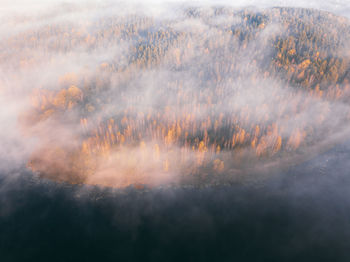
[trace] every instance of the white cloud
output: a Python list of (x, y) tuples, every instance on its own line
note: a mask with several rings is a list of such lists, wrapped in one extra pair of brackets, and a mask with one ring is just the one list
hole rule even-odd
[[(16, 67), (22, 50), (15, 49), (10, 45), (4, 45), (9, 57), (8, 63), (0, 64), (0, 68), (10, 73), (0, 75), (0, 92), (5, 95), (0, 102), (0, 120), (4, 128), (0, 131), (0, 135), (6, 142), (0, 151), (0, 156), (4, 161), (15, 163), (23, 161), (30, 151), (31, 143), (26, 143), (18, 132), (17, 119), (29, 101), (25, 96), (36, 86), (43, 86), (48, 89), (56, 89), (59, 77), (68, 72), (83, 72), (87, 75), (93, 75), (102, 62), (115, 61), (120, 65), (126, 64), (122, 57), (127, 51), (128, 43), (111, 47), (107, 43), (103, 43), (98, 49), (91, 51), (87, 46), (80, 46), (67, 53), (63, 53), (52, 51), (30, 50), (29, 56), (41, 62), (28, 67), (23, 70)], [(348, 15), (347, 11), (350, 5), (349, 1), (327, 1), (319, 2), (314, 0), (306, 1), (236, 1), (232, 3), (225, 1), (169, 1), (165, 3), (159, 0), (141, 2), (134, 0), (127, 3), (116, 4), (111, 1), (73, 1), (69, 3), (59, 0), (50, 1), (36, 0), (30, 2), (22, 0), (8, 1), (0, 3), (0, 15), (2, 22), (0, 26), (0, 35), (1, 39), (24, 32), (29, 29), (40, 28), (46, 25), (69, 23), (79, 26), (81, 21), (93, 22), (101, 18), (134, 12), (161, 19), (174, 19), (178, 14), (178, 6), (187, 5), (229, 5), (235, 7), (247, 6), (260, 7), (283, 6), (292, 6), (323, 9), (342, 15)], [(169, 98), (160, 98), (155, 95), (157, 90), (163, 86), (171, 75), (183, 80), (186, 91), (197, 88), (197, 79), (191, 75), (191, 70), (199, 64), (211, 64), (213, 57), (203, 58), (194, 52), (187, 55), (188, 63), (193, 63), (187, 72), (180, 70), (177, 74), (169, 73), (167, 68), (150, 72), (146, 71), (128, 82), (130, 90), (123, 95), (134, 98), (142, 85), (143, 102), (137, 105), (141, 108), (154, 107), (159, 103), (176, 103)], [(257, 80), (260, 85), (252, 86), (233, 96), (226, 96), (228, 104), (243, 107), (247, 105), (268, 105), (266, 112), (258, 112), (252, 117), (263, 118), (262, 113), (274, 116), (277, 112), (275, 101), (269, 94), (274, 92), (281, 96), (292, 96), (284, 89), (273, 90), (270, 83)], [(197, 37), (202, 37), (201, 32), (211, 31), (202, 38), (216, 38), (216, 31), (210, 25), (221, 25), (222, 23), (239, 24), (242, 19), (233, 17), (220, 17), (208, 24), (199, 19), (192, 18), (179, 21), (172, 24), (174, 30), (187, 31), (198, 33)], [(271, 35), (282, 30), (278, 25), (271, 25), (266, 27), (257, 42), (249, 43), (246, 50), (237, 56), (243, 74), (253, 70), (246, 61), (252, 60), (250, 51), (255, 49)], [(302, 111), (292, 119), (285, 120), (283, 125), (290, 126), (290, 130), (285, 130), (283, 135), (289, 137), (293, 126), (301, 125), (309, 120), (313, 120), (314, 112), (324, 105), (322, 101), (313, 106), (310, 111)], [(105, 105), (104, 112), (99, 112), (103, 117), (108, 112), (115, 110), (122, 110), (119, 104), (112, 103)], [(52, 43), (62, 39), (60, 35), (51, 36)], [(116, 91), (109, 94), (119, 102), (119, 95)], [(244, 81), (236, 80), (235, 86), (244, 85)], [(201, 118), (204, 112), (195, 112), (196, 117)], [(55, 133), (48, 136), (57, 136), (58, 128)], [(224, 109), (218, 106), (215, 110)], [(48, 57), (52, 62), (45, 61)], [(287, 106), (287, 110), (293, 111)], [(225, 108), (228, 111), (233, 108)]]

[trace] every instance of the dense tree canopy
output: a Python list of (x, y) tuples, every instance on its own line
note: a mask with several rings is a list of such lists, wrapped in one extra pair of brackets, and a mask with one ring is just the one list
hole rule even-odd
[[(64, 71), (52, 86), (38, 86), (31, 95), (31, 108), (22, 116), (21, 121), (31, 135), (40, 137), (41, 145), (33, 154), (28, 166), (44, 175), (60, 180), (117, 186), (124, 186), (136, 183), (157, 185), (159, 181), (187, 182), (201, 181), (214, 182), (233, 179), (264, 163), (302, 155), (310, 148), (325, 141), (334, 133), (340, 131), (349, 120), (348, 104), (350, 92), (349, 53), (346, 52), (350, 37), (349, 21), (326, 12), (306, 9), (280, 8), (258, 10), (217, 7), (213, 8), (185, 8), (177, 19), (156, 18), (138, 15), (129, 15), (122, 17), (109, 17), (41, 26), (35, 30), (27, 30), (0, 42), (0, 60), (2, 65), (8, 64), (23, 70), (45, 63), (56, 67), (61, 57), (74, 57), (78, 51), (79, 68)], [(103, 53), (85, 62), (84, 54)], [(62, 130), (61, 138), (51, 136), (52, 129)], [(12, 74), (10, 65), (4, 70)]]

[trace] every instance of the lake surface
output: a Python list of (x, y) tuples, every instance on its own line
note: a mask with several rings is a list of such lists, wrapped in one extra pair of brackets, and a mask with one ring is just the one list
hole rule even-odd
[(288, 170), (263, 182), (204, 188), (163, 188), (140, 190), (131, 187), (123, 190), (97, 187), (60, 184), (46, 180), (40, 180), (34, 176), (23, 171), (2, 174), (0, 184), (0, 261), (7, 261), (350, 261), (350, 160), (350, 143), (345, 143), (315, 158)]

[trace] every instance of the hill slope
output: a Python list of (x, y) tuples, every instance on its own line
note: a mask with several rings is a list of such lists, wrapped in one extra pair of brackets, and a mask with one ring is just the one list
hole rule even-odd
[[(349, 21), (326, 12), (306, 9), (276, 8), (261, 10), (216, 7), (212, 8), (184, 8), (177, 11), (174, 18), (150, 17), (139, 14), (54, 23), (25, 31), (1, 41), (1, 68), (19, 85), (30, 87), (30, 105), (20, 118), (24, 134), (40, 139), (27, 165), (42, 175), (57, 180), (122, 187), (132, 184), (160, 185), (169, 183), (182, 184), (215, 184), (239, 180), (253, 173), (267, 173), (276, 168), (302, 159), (306, 156), (329, 147), (346, 133), (350, 115), (348, 99), (350, 94), (349, 51), (347, 44), (350, 38)], [(27, 83), (28, 76), (44, 72), (46, 76), (36, 76), (37, 82)]]

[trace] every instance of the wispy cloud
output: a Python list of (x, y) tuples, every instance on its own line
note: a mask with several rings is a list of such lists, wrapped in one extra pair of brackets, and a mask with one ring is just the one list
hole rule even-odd
[[(37, 132), (35, 139), (26, 137), (28, 130), (22, 131), (19, 123), (23, 114), (31, 108), (33, 91), (38, 88), (55, 93), (62, 88), (80, 84), (79, 89), (87, 88), (89, 81), (97, 86), (109, 85), (112, 89), (97, 94), (96, 100), (100, 107), (92, 113), (94, 119), (106, 119), (114, 115), (121, 115), (128, 107), (152, 116), (157, 114), (157, 108), (168, 105), (176, 109), (172, 117), (178, 117), (185, 112), (192, 114), (198, 123), (205, 120), (209, 113), (216, 119), (222, 114), (238, 114), (244, 120), (243, 114), (247, 113), (245, 126), (250, 128), (254, 125), (262, 124), (264, 120), (274, 122), (279, 126), (281, 139), (288, 140), (295, 135), (297, 129), (311, 128), (320, 130), (345, 128), (343, 121), (349, 109), (345, 103), (332, 102), (322, 99), (310, 98), (307, 107), (296, 110), (296, 105), (308, 95), (306, 91), (295, 92), (277, 79), (264, 76), (264, 72), (260, 72), (254, 81), (247, 81), (251, 74), (260, 70), (257, 65), (252, 65), (256, 52), (263, 44), (266, 56), (273, 50), (265, 45), (272, 36), (284, 34), (280, 24), (270, 24), (256, 33), (258, 37), (250, 42), (234, 56), (238, 74), (235, 78), (229, 75), (220, 80), (220, 90), (228, 91), (225, 96), (214, 96), (215, 104), (210, 110), (205, 108), (207, 102), (193, 101), (194, 92), (209, 96), (216, 92), (207, 88), (209, 82), (201, 85), (200, 70), (206, 73), (217, 70), (220, 61), (227, 61), (215, 53), (203, 55), (207, 52), (200, 43), (212, 42), (216, 50), (228, 52), (238, 46), (238, 42), (230, 36), (222, 37), (222, 32), (216, 28), (224, 26), (241, 28), (242, 18), (238, 16), (211, 16), (211, 5), (224, 5), (236, 8), (248, 6), (256, 8), (264, 8), (276, 6), (291, 6), (321, 9), (347, 16), (350, 4), (345, 2), (327, 1), (239, 1), (231, 4), (226, 1), (194, 1), (189, 3), (173, 1), (166, 2), (154, 1), (124, 3), (80, 1), (71, 3), (34, 1), (31, 6), (20, 1), (5, 1), (0, 6), (0, 12), (3, 22), (0, 28), (2, 57), (0, 82), (2, 98), (0, 119), (4, 128), (0, 131), (5, 144), (0, 151), (4, 166), (24, 165), (35, 147), (35, 142), (60, 141), (64, 146), (72, 147), (72, 141), (83, 134), (78, 123), (73, 124), (69, 121), (79, 116), (78, 110), (62, 114), (66, 121), (51, 119), (41, 121), (30, 133)], [(131, 51), (135, 45), (145, 41), (146, 37), (124, 40), (117, 36), (108, 37), (110, 24), (108, 19), (115, 19), (115, 14), (126, 21), (133, 14), (155, 20), (155, 25), (164, 23), (172, 31), (191, 35), (192, 40), (177, 46), (170, 46), (161, 63), (150, 70), (133, 67), (129, 73), (110, 74), (103, 71), (105, 66), (113, 66), (123, 71), (129, 62)], [(143, 154), (150, 155), (154, 148), (146, 142), (146, 146), (143, 153), (134, 148), (121, 150), (114, 157), (125, 164), (128, 153), (140, 160)], [(91, 183), (97, 179), (103, 180), (121, 167), (109, 162), (102, 163), (96, 175), (86, 180)], [(167, 96), (159, 90), (181, 80), (184, 99), (179, 104), (175, 93)], [(182, 7), (191, 6), (201, 6), (205, 18), (183, 16)], [(162, 159), (157, 170), (151, 168), (153, 162), (144, 163), (145, 170), (137, 173), (161, 172), (167, 159)], [(176, 159), (175, 154), (182, 149), (174, 146), (174, 150), (165, 157)], [(182, 65), (174, 69), (174, 64), (181, 54), (183, 56)], [(130, 168), (138, 163), (131, 164), (118, 173), (130, 172)], [(191, 152), (187, 157), (194, 160), (197, 156)], [(47, 35), (39, 39), (36, 34), (45, 34), (47, 29)], [(336, 117), (329, 117), (328, 107)], [(213, 42), (218, 38), (222, 39), (219, 44)], [(99, 35), (107, 35), (103, 38), (96, 40)], [(290, 101), (286, 105), (280, 101)], [(92, 104), (86, 107), (95, 108)]]

